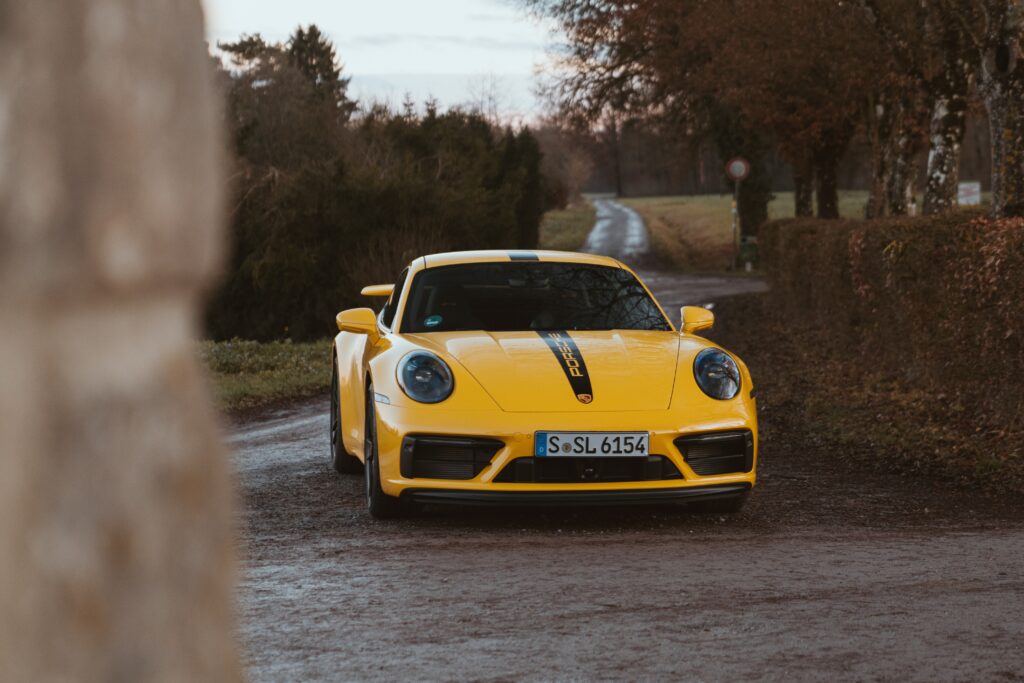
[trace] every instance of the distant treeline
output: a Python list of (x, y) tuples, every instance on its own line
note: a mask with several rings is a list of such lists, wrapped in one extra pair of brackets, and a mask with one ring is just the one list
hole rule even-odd
[[(597, 131), (584, 139), (580, 149), (586, 153), (591, 165), (591, 171), (582, 188), (587, 193), (617, 193), (626, 197), (666, 195), (715, 194), (733, 193), (733, 186), (722, 174), (725, 162), (714, 143), (705, 136), (688, 133), (687, 129), (655, 125), (639, 119), (623, 121), (617, 139), (611, 137), (608, 131)], [(991, 155), (988, 125), (982, 114), (972, 111), (967, 118), (959, 165), (959, 180), (980, 182), (984, 191), (990, 191)], [(841, 189), (870, 191), (872, 184), (872, 163), (870, 141), (863, 135), (856, 135), (841, 159), (837, 169), (837, 184)], [(794, 186), (792, 165), (774, 147), (764, 157), (764, 169), (771, 192), (793, 192)], [(924, 177), (927, 169), (927, 150), (920, 150), (913, 160), (917, 178)]]
[[(518, 0), (537, 14), (555, 22), (567, 38), (561, 57), (574, 68), (562, 70), (547, 87), (564, 118), (599, 134), (607, 150), (603, 183), (621, 192), (640, 193), (698, 189), (723, 182), (723, 161), (740, 155), (751, 163), (737, 194), (742, 233), (752, 237), (765, 219), (773, 190), (792, 186), (794, 215), (839, 219), (839, 185), (868, 189), (865, 216), (875, 218), (915, 214), (940, 215), (957, 209), (961, 172), (965, 181), (987, 178), (992, 216), (1024, 216), (1024, 77), (1022, 4), (1016, 0), (915, 1), (889, 0), (780, 2), (775, 0), (600, 2), (589, 0)], [(789, 181), (783, 185), (780, 175), (788, 169)]]
[(308, 339), (330, 334), (337, 311), (369, 303), (358, 294), (362, 285), (391, 281), (405, 264), (418, 255), (454, 249), (493, 248), (528, 248), (536, 246), (541, 215), (548, 206), (564, 201), (565, 189), (542, 174), (539, 142), (528, 129), (501, 128), (477, 113), (454, 110), (441, 113), (429, 103), (422, 115), (409, 106), (399, 113), (380, 106), (361, 112), (346, 94), (347, 85), (330, 42), (314, 27), (297, 30), (285, 44), (269, 44), (257, 35), (219, 46), (231, 59), (231, 70), (220, 69), (235, 154), (231, 222), (233, 246), (225, 280), (209, 306), (208, 332), (213, 338)]

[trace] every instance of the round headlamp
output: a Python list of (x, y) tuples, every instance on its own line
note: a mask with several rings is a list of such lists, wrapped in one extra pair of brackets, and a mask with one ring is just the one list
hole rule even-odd
[(454, 387), (453, 375), (448, 365), (435, 354), (425, 351), (412, 351), (400, 361), (397, 373), (398, 382), (405, 394), (415, 401), (426, 403), (438, 403), (450, 397)]
[(698, 354), (694, 362), (694, 373), (697, 384), (709, 397), (721, 400), (727, 400), (736, 396), (739, 391), (741, 379), (738, 367), (734, 360), (726, 353), (719, 349), (705, 349)]

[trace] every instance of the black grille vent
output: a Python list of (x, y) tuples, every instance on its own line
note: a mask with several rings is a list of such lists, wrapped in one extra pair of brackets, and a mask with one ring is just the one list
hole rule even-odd
[(691, 469), (700, 476), (749, 472), (753, 466), (753, 442), (752, 431), (737, 431), (713, 433), (681, 437), (676, 439), (674, 443)]
[(512, 460), (493, 481), (502, 483), (558, 483), (647, 481), (683, 478), (678, 469), (667, 457), (656, 455), (644, 457), (526, 457)]
[(403, 439), (401, 452), (400, 467), (403, 478), (425, 478), (459, 480), (473, 479), (488, 466), (491, 460), (504, 444), (499, 440), (456, 437), (408, 436)]

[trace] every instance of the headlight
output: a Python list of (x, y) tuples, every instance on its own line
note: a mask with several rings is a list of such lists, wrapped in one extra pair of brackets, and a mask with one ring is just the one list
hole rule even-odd
[(449, 397), (454, 387), (453, 375), (448, 365), (435, 354), (425, 351), (412, 351), (399, 362), (397, 377), (402, 390), (413, 400), (424, 403), (438, 403)]
[(726, 353), (718, 349), (705, 349), (698, 354), (694, 362), (694, 374), (698, 385), (708, 396), (721, 400), (727, 400), (736, 396), (740, 388), (740, 375), (738, 367), (733, 359)]

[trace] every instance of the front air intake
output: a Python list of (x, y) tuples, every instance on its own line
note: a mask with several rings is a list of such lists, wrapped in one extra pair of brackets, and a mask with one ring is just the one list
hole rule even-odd
[(652, 481), (681, 479), (682, 475), (669, 459), (660, 455), (643, 457), (557, 457), (523, 457), (511, 461), (493, 481), (499, 483), (580, 483)]
[(748, 430), (738, 431), (722, 432), (683, 436), (676, 439), (674, 443), (689, 466), (697, 475), (702, 476), (750, 472), (753, 467), (754, 448), (752, 432)]
[(488, 466), (494, 456), (504, 445), (500, 440), (466, 437), (408, 436), (403, 439), (400, 460), (400, 468), (403, 478), (423, 478), (457, 480), (469, 480), (474, 478)]

